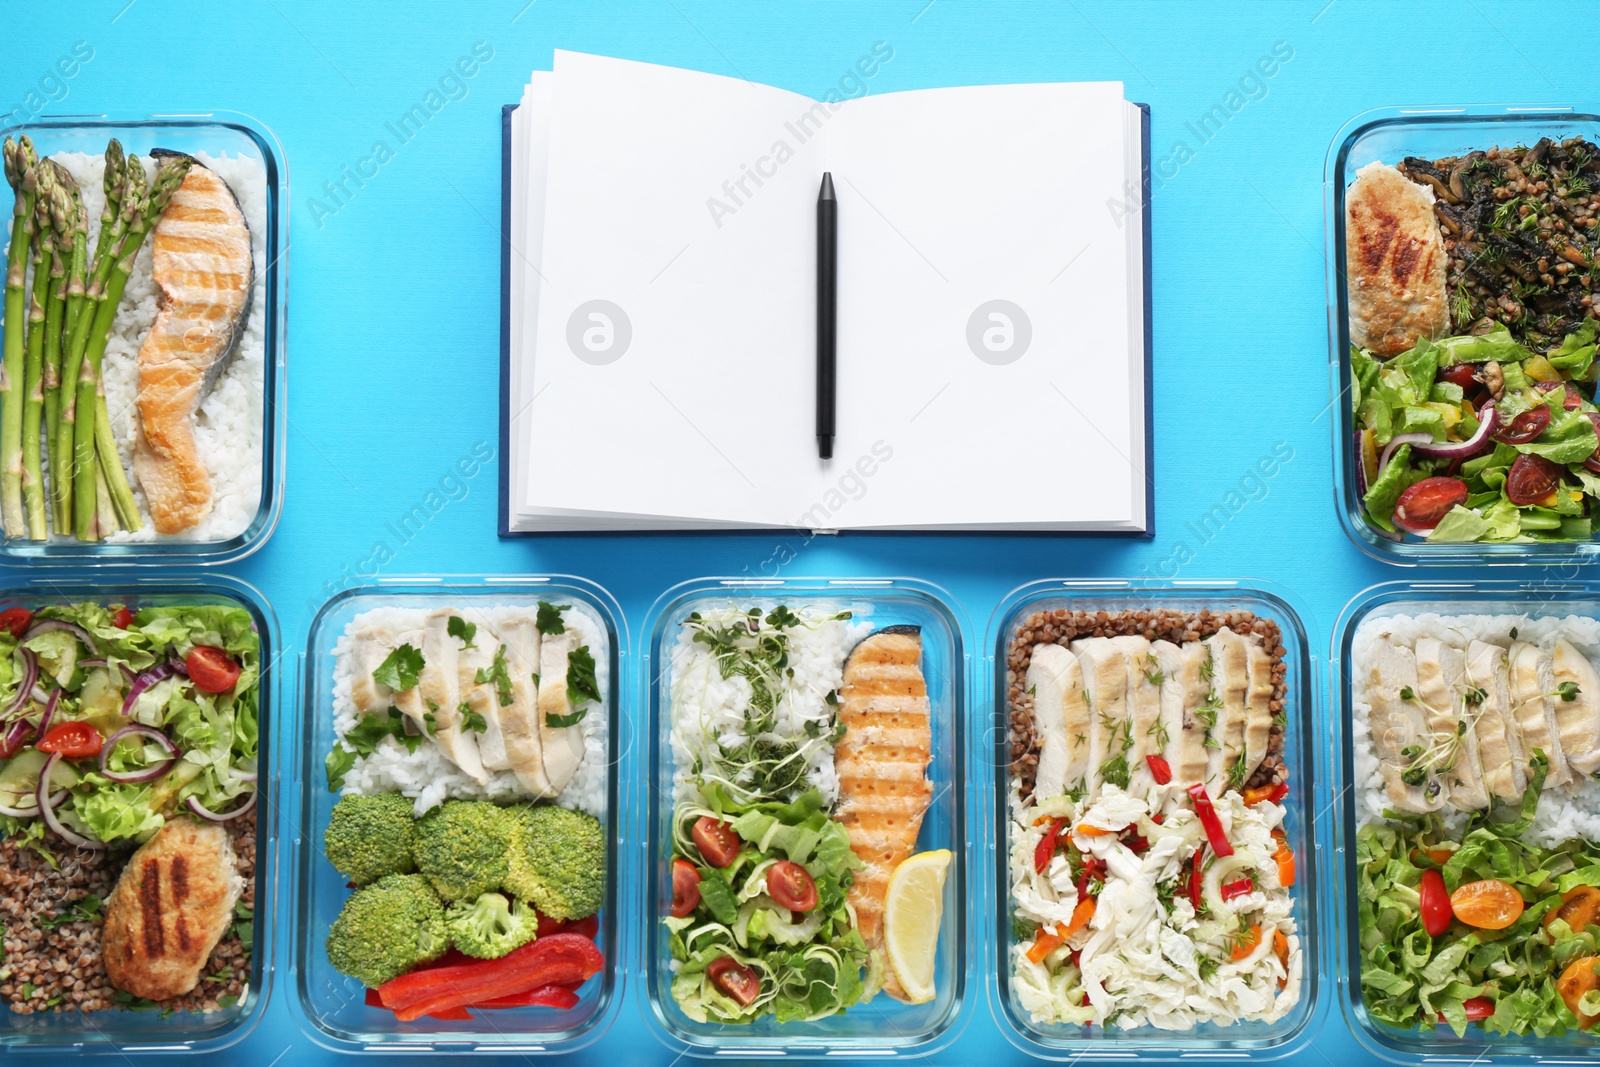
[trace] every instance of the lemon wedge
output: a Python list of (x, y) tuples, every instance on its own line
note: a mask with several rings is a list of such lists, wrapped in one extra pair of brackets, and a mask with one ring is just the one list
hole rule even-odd
[(917, 853), (899, 865), (890, 879), (885, 906), (885, 942), (889, 963), (908, 1003), (926, 1003), (936, 995), (935, 966), (943, 904), (943, 889), (952, 854), (948, 849)]

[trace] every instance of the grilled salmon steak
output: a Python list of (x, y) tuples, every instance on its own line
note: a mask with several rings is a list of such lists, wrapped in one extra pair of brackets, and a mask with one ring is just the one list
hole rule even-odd
[[(888, 885), (894, 870), (914, 852), (923, 819), (933, 794), (926, 772), (931, 759), (931, 722), (927, 687), (919, 665), (921, 653), (920, 629), (914, 626), (892, 626), (861, 640), (845, 661), (838, 719), (845, 729), (834, 751), (840, 794), (835, 817), (849, 834), (852, 850), (865, 866), (857, 872), (848, 895), (862, 939), (875, 951), (882, 945), (881, 924)], [(885, 993), (900, 995), (891, 970), (886, 967)]]
[(212, 510), (212, 479), (197, 451), (193, 419), (234, 351), (248, 314), (254, 278), (251, 235), (241, 209), (226, 181), (199, 164), (192, 167), (153, 230), (153, 278), (159, 290), (159, 311), (138, 356), (139, 435), (133, 462), (157, 532), (170, 535), (193, 527)]
[(102, 954), (108, 978), (116, 988), (150, 1000), (164, 1000), (194, 989), (210, 956), (232, 922), (235, 907), (244, 886), (226, 828), (180, 816), (170, 820), (131, 857), (107, 903)]

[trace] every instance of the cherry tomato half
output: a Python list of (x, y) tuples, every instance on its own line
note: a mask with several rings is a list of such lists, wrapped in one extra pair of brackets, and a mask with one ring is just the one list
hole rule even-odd
[(10, 633), (14, 637), (20, 639), (30, 626), (33, 616), (33, 612), (21, 607), (13, 607), (0, 612), (0, 628)]
[(1461, 363), (1441, 368), (1438, 373), (1438, 380), (1455, 384), (1465, 390), (1470, 389), (1477, 383), (1475, 367), (1471, 364)]
[(1422, 535), (1432, 531), (1452, 508), (1466, 502), (1469, 494), (1466, 483), (1459, 479), (1441, 476), (1423, 479), (1408, 487), (1399, 497), (1393, 513), (1393, 523), (1404, 532)]
[(1542, 456), (1523, 454), (1516, 459), (1508, 472), (1505, 484), (1506, 495), (1511, 502), (1520, 506), (1544, 503), (1558, 488), (1563, 470), (1560, 466)]
[(722, 956), (712, 961), (706, 968), (706, 973), (717, 987), (742, 1006), (747, 1007), (757, 999), (760, 991), (760, 978), (754, 970), (741, 964), (731, 956)]
[(1593, 1025), (1600, 1016), (1588, 1015), (1579, 1010), (1583, 995), (1600, 987), (1600, 975), (1596, 974), (1595, 967), (1600, 964), (1600, 956), (1584, 956), (1570, 962), (1556, 983), (1557, 990), (1568, 1008), (1578, 1019), (1581, 1027), (1586, 1029)]
[(1568, 411), (1576, 409), (1580, 406), (1581, 399), (1576, 390), (1570, 384), (1562, 382), (1546, 382), (1542, 381), (1536, 383), (1536, 389), (1541, 392), (1553, 392), (1557, 387), (1566, 386), (1563, 398), (1563, 408)]
[(241, 671), (239, 664), (225, 651), (211, 646), (195, 646), (186, 658), (186, 665), (190, 678), (198, 689), (206, 693), (221, 694), (232, 688), (239, 678)]
[(1517, 920), (1525, 909), (1525, 904), (1519, 892), (1508, 883), (1495, 879), (1486, 879), (1460, 885), (1450, 898), (1450, 904), (1455, 916), (1467, 925), (1480, 929), (1497, 930), (1506, 928)]
[(102, 749), (103, 737), (91, 724), (84, 722), (69, 722), (53, 726), (35, 746), (40, 752), (57, 753), (68, 759), (80, 759), (98, 755)]
[(1520, 444), (1532, 442), (1543, 432), (1551, 420), (1551, 413), (1548, 405), (1542, 405), (1517, 415), (1511, 422), (1496, 429), (1492, 436), (1497, 440), (1509, 444)]
[(818, 905), (818, 893), (816, 884), (804, 867), (788, 860), (780, 860), (767, 871), (766, 882), (768, 894), (781, 906), (796, 912), (809, 912)]
[(692, 837), (698, 849), (709, 865), (720, 869), (730, 866), (737, 857), (740, 847), (740, 838), (729, 823), (719, 821), (709, 816), (701, 816), (692, 827)]
[(670, 914), (677, 919), (691, 915), (700, 903), (701, 898), (698, 886), (701, 880), (701, 876), (695, 865), (680, 857), (674, 859), (672, 865), (672, 879), (673, 897)]
[(1563, 894), (1561, 904), (1548, 912), (1543, 922), (1546, 928), (1558, 919), (1563, 920), (1574, 933), (1580, 933), (1589, 925), (1600, 922), (1600, 888), (1588, 886), (1578, 886)]
[(133, 613), (128, 607), (124, 606), (118, 609), (112, 618), (113, 625), (120, 629), (127, 630), (130, 626), (133, 619)]
[(1451, 899), (1441, 873), (1437, 870), (1429, 869), (1423, 872), (1419, 886), (1421, 918), (1424, 928), (1431, 937), (1438, 937), (1448, 929), (1453, 917)]
[(1495, 1005), (1493, 1001), (1483, 997), (1475, 997), (1464, 1000), (1463, 1005), (1468, 1021), (1479, 1021), (1491, 1017), (1495, 1012)]

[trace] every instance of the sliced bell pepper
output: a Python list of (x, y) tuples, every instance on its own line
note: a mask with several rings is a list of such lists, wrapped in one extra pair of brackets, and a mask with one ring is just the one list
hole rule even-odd
[(1296, 875), (1296, 857), (1288, 845), (1283, 830), (1273, 831), (1273, 836), (1278, 842), (1278, 847), (1272, 856), (1276, 863), (1280, 885), (1287, 887), (1294, 886)]
[(1026, 954), (1028, 959), (1034, 963), (1040, 963), (1064, 941), (1061, 924), (1052, 927), (1041, 926), (1036, 932), (1034, 943), (1028, 950)]
[(1262, 936), (1262, 930), (1259, 924), (1252, 924), (1248, 933), (1233, 944), (1229, 957), (1234, 961), (1244, 960), (1251, 955), (1259, 944)]
[(1123, 829), (1107, 829), (1080, 822), (1073, 830), (1074, 834), (1090, 837), (1115, 836), (1121, 833)]
[(1201, 906), (1203, 879), (1203, 859), (1204, 847), (1202, 843), (1193, 855), (1188, 890), (1188, 895), (1193, 908), (1198, 913)]
[(529, 990), (527, 992), (495, 998), (472, 1005), (476, 1009), (507, 1009), (534, 1006), (539, 1006), (570, 1010), (578, 1005), (580, 998), (573, 989), (560, 985), (548, 985)]
[(1034, 865), (1037, 873), (1043, 874), (1048, 866), (1055, 852), (1056, 846), (1065, 825), (1065, 819), (1057, 817), (1051, 819), (1050, 825), (1036, 847), (1034, 859)]
[(1277, 803), (1287, 796), (1289, 789), (1288, 783), (1279, 783), (1275, 785), (1264, 785), (1244, 790), (1241, 795), (1244, 802), (1248, 807), (1263, 802)]
[(1096, 900), (1091, 897), (1083, 897), (1075, 907), (1070, 920), (1062, 934), (1062, 940), (1069, 939), (1088, 924), (1096, 910)]
[(1147, 754), (1145, 760), (1148, 768), (1153, 778), (1158, 785), (1166, 785), (1172, 781), (1172, 771), (1169, 763), (1164, 757), (1154, 754)]
[[(472, 1021), (472, 1016), (463, 1008), (458, 1008), (432, 1014), (428, 1017), (443, 1021)], [(388, 1010), (383, 1003), (377, 990), (369, 988), (365, 992), (365, 1004), (368, 1006)]]
[(529, 943), (496, 960), (485, 960), (463, 965), (415, 971), (384, 984), (379, 990), (382, 1001), (401, 1021), (409, 1021), (427, 1014), (519, 994), (547, 985), (578, 985), (600, 970), (604, 958), (590, 939), (574, 933), (559, 933)]
[(1235, 881), (1224, 884), (1220, 887), (1221, 900), (1228, 901), (1250, 894), (1254, 889), (1254, 884), (1251, 878), (1246, 877)]
[(1212, 851), (1219, 857), (1233, 856), (1234, 850), (1228, 839), (1217, 812), (1203, 784), (1197, 783), (1188, 790), (1192, 800), (1194, 809), (1201, 823)]

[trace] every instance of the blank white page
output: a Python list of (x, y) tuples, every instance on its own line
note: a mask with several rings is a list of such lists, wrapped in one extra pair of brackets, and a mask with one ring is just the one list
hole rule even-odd
[[(839, 404), (835, 470), (819, 471), (807, 500), (822, 499), (850, 464), (888, 449), (893, 457), (873, 464), (866, 490), (834, 510), (827, 525), (865, 527), (1048, 525), (1059, 527), (1143, 526), (1142, 376), (1133, 368), (1128, 307), (1141, 299), (1130, 283), (1128, 236), (1107, 205), (1124, 202), (1126, 112), (1121, 83), (982, 86), (898, 93), (852, 100), (826, 129), (826, 161), (839, 191)], [(1017, 306), (1023, 315), (1004, 308), (979, 311), (997, 299)], [(972, 331), (988, 362), (972, 350)]]
[[(788, 92), (719, 76), (557, 51), (542, 253), (527, 500), (539, 508), (772, 524), (791, 521), (789, 499), (813, 433), (814, 203), (822, 145), (801, 120), (815, 102)], [(620, 358), (602, 364), (606, 352), (574, 353), (568, 337), (576, 313), (579, 344), (618, 344), (620, 317), (588, 306), (598, 299), (621, 308), (632, 336)]]

